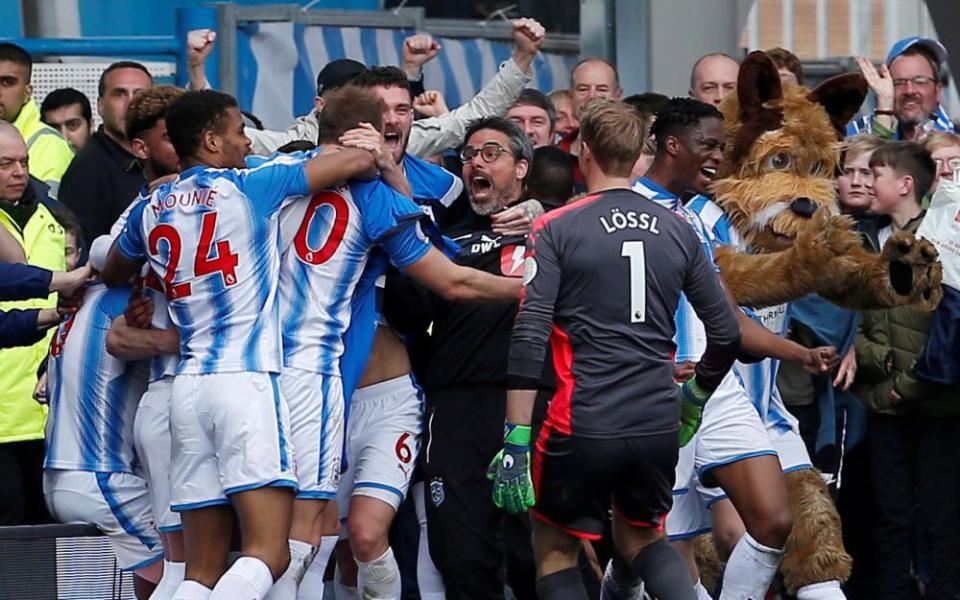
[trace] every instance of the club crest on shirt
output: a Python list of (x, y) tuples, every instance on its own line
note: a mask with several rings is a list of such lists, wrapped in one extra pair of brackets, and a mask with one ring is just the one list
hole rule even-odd
[(508, 245), (510, 246), (504, 246), (501, 250), (501, 271), (504, 276), (511, 277), (523, 277), (524, 273), (525, 258), (525, 246)]
[(439, 507), (445, 499), (445, 494), (443, 480), (440, 478), (435, 478), (430, 481), (430, 495), (431, 501), (435, 507)]

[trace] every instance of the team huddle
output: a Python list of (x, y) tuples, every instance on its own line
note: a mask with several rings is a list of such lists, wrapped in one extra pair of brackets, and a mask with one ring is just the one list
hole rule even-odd
[[(149, 182), (110, 230), (89, 248), (96, 279), (83, 291), (81, 308), (63, 322), (52, 341), (47, 385), (50, 399), (44, 490), (58, 520), (93, 522), (112, 538), (119, 566), (156, 585), (154, 599), (319, 599), (338, 530), (348, 543), (336, 556), (336, 597), (400, 598), (402, 581), (387, 532), (411, 486), (425, 434), (442, 449), (439, 432), (425, 430), (424, 399), (410, 364), (412, 338), (384, 305), (393, 288), (416, 286), (451, 304), (519, 305), (507, 356), (504, 448), (488, 464), (494, 504), (512, 514), (530, 512), (538, 598), (587, 598), (579, 562), (584, 545), (611, 534), (614, 550), (602, 581), (602, 598), (691, 599), (709, 597), (697, 578), (691, 539), (711, 528), (731, 541), (721, 598), (761, 597), (775, 577), (792, 524), (783, 472), (815, 473), (797, 427), (775, 389), (777, 358), (792, 359), (822, 374), (837, 362), (833, 349), (802, 350), (784, 338), (786, 306), (742, 311), (722, 285), (713, 252), (716, 243), (746, 249), (720, 209), (706, 197), (727, 143), (722, 113), (696, 99), (672, 99), (659, 111), (651, 132), (636, 110), (617, 100), (595, 98), (579, 109), (579, 165), (588, 193), (523, 225), (526, 250), (495, 274), (458, 261), (461, 245), (441, 235), (440, 221), (464, 185), (444, 168), (407, 153), (412, 116), (395, 126), (397, 110), (412, 111), (408, 81), (397, 69), (374, 66), (324, 94), (316, 143), (292, 143), (269, 156), (253, 155), (236, 100), (220, 92), (157, 87), (138, 93), (128, 109), (127, 136), (146, 142), (144, 168)], [(487, 116), (467, 128), (460, 154), (472, 209), (480, 217), (494, 192), (492, 168), (500, 159), (533, 162), (531, 143), (514, 123)], [(653, 162), (642, 178), (632, 174), (650, 133), (657, 143)], [(436, 507), (444, 502), (444, 486), (412, 493), (421, 515), (426, 493)], [(826, 580), (799, 597), (837, 597), (840, 583)], [(548, 404), (539, 395), (546, 370), (557, 382)], [(444, 336), (446, 324), (436, 321), (431, 334)]]

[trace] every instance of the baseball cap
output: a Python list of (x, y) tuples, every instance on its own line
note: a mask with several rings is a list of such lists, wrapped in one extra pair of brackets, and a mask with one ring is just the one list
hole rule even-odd
[(936, 60), (938, 65), (942, 66), (947, 59), (947, 50), (941, 43), (933, 39), (916, 36), (912, 36), (897, 41), (891, 48), (886, 59), (886, 64), (889, 66), (892, 62), (909, 48), (917, 46), (922, 47), (932, 54)]
[(354, 78), (366, 69), (364, 64), (354, 60), (348, 59), (337, 59), (326, 64), (317, 76), (317, 95), (320, 96), (326, 91), (340, 87), (348, 83)]

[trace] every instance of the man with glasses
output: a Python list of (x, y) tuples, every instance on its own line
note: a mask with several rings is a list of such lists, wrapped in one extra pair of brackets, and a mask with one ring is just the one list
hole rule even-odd
[(858, 57), (858, 64), (877, 100), (876, 108), (872, 114), (851, 122), (847, 129), (848, 136), (860, 133), (872, 133), (882, 138), (892, 140), (908, 140), (920, 142), (933, 131), (956, 131), (953, 124), (940, 104), (943, 91), (941, 72), (943, 65), (947, 60), (947, 52), (944, 46), (936, 40), (914, 36), (899, 40), (892, 47), (879, 71), (866, 58)]
[[(517, 303), (482, 307), (448, 302), (409, 283), (388, 277), (384, 308), (388, 323), (417, 330), (432, 322), (431, 334), (420, 356), (424, 359), (420, 380), (424, 383), (427, 406), (427, 428), (421, 454), (427, 488), (427, 512), (430, 553), (442, 576), (448, 599), (503, 599), (505, 554), (507, 581), (518, 599), (535, 598), (533, 561), (527, 516), (508, 516), (490, 503), (491, 486), (485, 475), (490, 459), (501, 447), (505, 412), (506, 366), (510, 332), (518, 307)], [(471, 209), (460, 222), (443, 231), (461, 247), (456, 263), (493, 274), (519, 278), (523, 275), (525, 236), (494, 233), (490, 216), (521, 201), (525, 179), (534, 156), (530, 139), (515, 123), (497, 116), (476, 121), (467, 132), (462, 152), (463, 179)], [(551, 373), (541, 391), (544, 403), (554, 386)]]

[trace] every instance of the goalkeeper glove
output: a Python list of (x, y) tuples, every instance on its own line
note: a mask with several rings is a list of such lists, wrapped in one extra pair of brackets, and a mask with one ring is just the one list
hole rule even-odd
[(531, 430), (530, 426), (507, 423), (505, 427), (504, 448), (492, 459), (486, 476), (493, 481), (493, 502), (499, 508), (506, 509), (509, 514), (516, 514), (524, 512), (536, 502), (530, 472), (530, 444)]
[(680, 447), (686, 446), (693, 438), (701, 425), (703, 408), (711, 394), (697, 384), (695, 376), (678, 386), (678, 393), (681, 409), (680, 434)]

